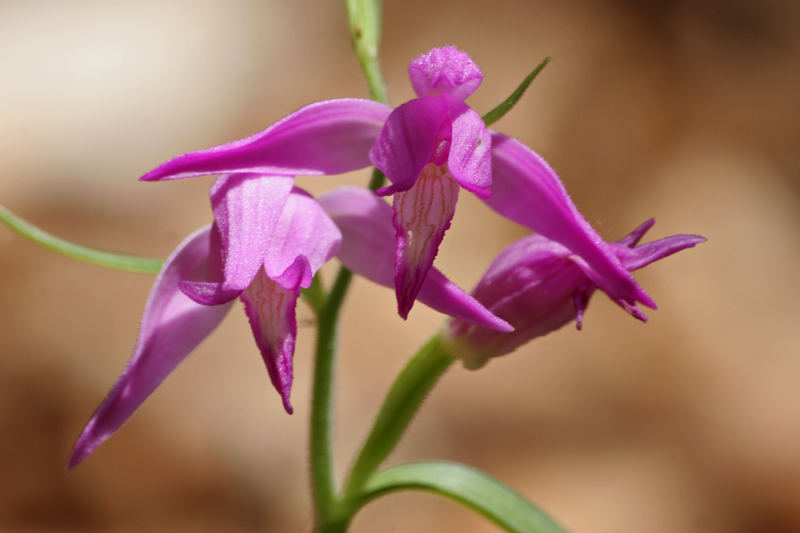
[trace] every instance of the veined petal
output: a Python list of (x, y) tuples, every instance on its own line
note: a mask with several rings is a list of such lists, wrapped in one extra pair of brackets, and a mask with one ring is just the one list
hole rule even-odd
[(432, 157), (439, 142), (443, 142), (440, 133), (448, 118), (448, 110), (445, 101), (440, 97), (416, 98), (396, 108), (388, 118), (370, 151), (369, 156), (372, 163), (384, 173), (393, 184), (377, 192), (381, 195), (387, 195), (395, 192), (409, 189)]
[(306, 288), (310, 286), (314, 275), (321, 266), (335, 255), (341, 243), (341, 232), (316, 200), (303, 190), (295, 187), (289, 196), (274, 230), (270, 246), (264, 264), (267, 275), (286, 289), (293, 290), (299, 286)]
[(369, 166), (368, 152), (391, 111), (390, 107), (370, 100), (356, 99), (337, 99), (313, 103), (289, 115), (261, 132), (247, 138), (211, 148), (188, 153), (170, 160), (142, 176), (141, 180), (150, 181), (237, 172), (253, 172), (284, 176), (337, 174)]
[(293, 186), (293, 179), (289, 177), (278, 177), (247, 174), (231, 174), (219, 178), (211, 188), (211, 201), (214, 212), (215, 222), (219, 230), (224, 268), (224, 276), (221, 288), (221, 292), (242, 291), (249, 285), (266, 258), (272, 237)]
[(436, 48), (418, 57), (409, 65), (409, 76), (414, 90), (420, 97), (447, 94), (451, 95), (461, 100), (468, 98), (481, 84), (483, 76), (481, 70), (471, 59), (469, 55), (451, 46)]
[(611, 250), (577, 210), (554, 171), (537, 154), (515, 139), (493, 132), (492, 136), (493, 172), (492, 196), (483, 200), (493, 209), (502, 215), (564, 245), (581, 258), (594, 272), (593, 280), (615, 301), (631, 306), (637, 301), (655, 309), (655, 304), (624, 267)]
[(454, 102), (449, 106), (452, 118), (452, 138), (448, 158), (448, 167), (452, 176), (461, 186), (482, 198), (486, 198), (491, 194), (492, 174), (491, 145), (491, 136), (480, 115), (462, 102)]
[[(293, 359), (297, 327), (295, 315), (296, 302), (300, 290), (287, 290), (277, 282), (270, 279), (262, 268), (257, 274), (252, 283), (241, 295), (254, 337), (268, 371), (272, 383), (281, 396), (285, 410), (291, 414), (293, 410), (290, 401), (290, 397), (293, 374)], [(294, 269), (295, 273), (302, 269)]]
[(210, 307), (199, 305), (188, 298), (177, 288), (182, 278), (203, 277), (208, 263), (209, 227), (196, 232), (183, 241), (168, 259), (157, 277), (145, 308), (137, 344), (133, 356), (124, 372), (84, 429), (75, 446), (67, 467), (72, 468), (81, 462), (125, 422), (176, 366), (217, 326), (229, 309), (230, 305)]
[(444, 168), (429, 163), (423, 170), (413, 187), (406, 191), (395, 193), (393, 201), (394, 216), (393, 221), (397, 237), (396, 243), (395, 288), (400, 316), (406, 318), (432, 265), (445, 232), (449, 227), (455, 211), (459, 188), (457, 183)]
[[(354, 187), (343, 187), (322, 195), (317, 200), (338, 226), (343, 236), (338, 256), (342, 263), (348, 268), (371, 281), (390, 288), (394, 286), (394, 271), (395, 231), (392, 224), (393, 211), (388, 204), (367, 190)], [(467, 293), (449, 280), (435, 268), (431, 268), (422, 285), (418, 297), (421, 302), (440, 312), (465, 321), (500, 331), (511, 331), (511, 326), (491, 313)]]

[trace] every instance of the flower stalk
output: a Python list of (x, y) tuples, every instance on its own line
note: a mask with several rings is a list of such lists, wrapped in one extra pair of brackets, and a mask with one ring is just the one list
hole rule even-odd
[(455, 360), (440, 335), (436, 335), (420, 349), (398, 376), (389, 391), (380, 409), (370, 432), (352, 468), (342, 496), (346, 502), (354, 502), (359, 499), (366, 483), (372, 475), (396, 446), (412, 419), (433, 387)]
[[(312, 492), (318, 533), (343, 533), (347, 530), (353, 511), (345, 513), (337, 494), (332, 442), (335, 367), (338, 344), (338, 322), (341, 309), (352, 278), (352, 272), (342, 265), (338, 272), (332, 288), (317, 310), (318, 324), (312, 395), (312, 403), (310, 431), (310, 461)], [(347, 0), (346, 4), (350, 25), (352, 43), (367, 83), (371, 99), (388, 104), (387, 92), (382, 77), (377, 56), (380, 37), (381, 5), (380, 0)], [(368, 187), (374, 191), (383, 185), (384, 177), (380, 170), (374, 169)]]
[(338, 319), (345, 296), (352, 278), (352, 272), (342, 266), (324, 305), (318, 315), (317, 339), (312, 398), (310, 437), (310, 460), (312, 491), (319, 531), (333, 533), (332, 524), (335, 520), (338, 504), (332, 446), (333, 404), (335, 368), (338, 338)]
[(381, 34), (381, 0), (347, 0), (346, 4), (350, 27), (351, 41), (366, 81), (371, 98), (382, 103), (388, 104), (387, 91), (382, 78), (378, 57), (378, 52)]

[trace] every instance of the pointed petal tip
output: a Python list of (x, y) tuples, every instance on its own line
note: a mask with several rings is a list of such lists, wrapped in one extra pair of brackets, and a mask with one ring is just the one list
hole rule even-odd
[(180, 167), (181, 163), (188, 159), (191, 160), (191, 153), (177, 156), (152, 169), (141, 176), (138, 180), (147, 182), (154, 181), (168, 180), (187, 177), (194, 177), (205, 174), (216, 173), (214, 172), (205, 173), (201, 172), (184, 172), (176, 171), (176, 167)]
[[(631, 315), (635, 318), (645, 323), (648, 321), (647, 316), (640, 310), (638, 308), (635, 304), (632, 305), (626, 302), (621, 302), (622, 307)], [(653, 304), (653, 309), (655, 309), (655, 304)]]
[(150, 171), (138, 178), (138, 181), (147, 182), (153, 181), (157, 181), (161, 178), (156, 174), (155, 170), (158, 170), (156, 169)]
[(287, 413), (287, 414), (291, 415), (295, 412), (294, 411), (293, 407), (290, 401), (289, 392), (290, 391), (285, 391), (285, 392), (281, 394), (284, 408)]
[(627, 235), (618, 241), (621, 244), (631, 247), (636, 246), (643, 237), (655, 224), (655, 218), (650, 218), (641, 224)]
[(105, 438), (99, 438), (94, 435), (93, 426), (94, 428), (94, 417), (85, 428), (75, 444), (66, 466), (66, 471), (70, 471), (80, 464), (92, 454), (98, 446), (104, 442)]
[(407, 320), (410, 311), (413, 307), (415, 300), (414, 298), (409, 298), (403, 293), (396, 290), (398, 315), (404, 320)]
[(74, 450), (70, 456), (67, 463), (66, 468), (65, 466), (65, 471), (69, 472), (81, 463), (88, 455), (78, 454), (76, 449)]
[(500, 318), (495, 315), (491, 315), (494, 317), (491, 321), (492, 322), (486, 326), (490, 328), (503, 333), (509, 333), (514, 331), (515, 329), (510, 323)]
[(652, 309), (657, 309), (657, 305), (652, 299), (644, 290), (645, 289), (640, 289), (638, 299), (639, 303), (640, 302), (644, 305)]

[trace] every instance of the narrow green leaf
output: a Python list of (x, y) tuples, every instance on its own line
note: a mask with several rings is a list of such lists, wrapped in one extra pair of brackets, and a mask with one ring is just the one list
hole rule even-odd
[(452, 499), (478, 512), (507, 531), (514, 533), (564, 533), (565, 531), (542, 511), (531, 504), (517, 492), (479, 470), (457, 463), (439, 461), (402, 464), (380, 472), (372, 477), (365, 487), (364, 502), (389, 492), (411, 489), (427, 491)]
[(82, 246), (57, 237), (40, 229), (16, 216), (0, 204), (0, 220), (11, 229), (26, 238), (52, 251), (73, 259), (108, 268), (138, 273), (153, 274), (160, 272), (163, 261), (159, 259), (140, 257), (103, 251)]
[(551, 60), (548, 56), (532, 71), (512, 93), (512, 94), (497, 106), (483, 116), (484, 123), (488, 126), (494, 123), (507, 113), (518, 101), (523, 95), (531, 83)]

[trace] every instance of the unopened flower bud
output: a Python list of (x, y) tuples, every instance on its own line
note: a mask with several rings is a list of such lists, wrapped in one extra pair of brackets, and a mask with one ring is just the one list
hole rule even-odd
[[(515, 329), (511, 332), (498, 332), (455, 319), (450, 322), (448, 331), (455, 353), (459, 354), (467, 368), (480, 368), (491, 358), (509, 353), (530, 340), (553, 331), (574, 320), (581, 330), (583, 316), (592, 295), (598, 287), (599, 275), (589, 266), (565, 247), (540, 235), (531, 235), (517, 241), (501, 252), (488, 269), (473, 291), (473, 296), (494, 314), (510, 323)], [(664, 257), (704, 241), (703, 237), (695, 235), (678, 235), (637, 246), (638, 241), (654, 223), (652, 218), (617, 243), (604, 243), (628, 271), (636, 270)], [(623, 301), (617, 301), (623, 308), (636, 318), (646, 322), (646, 316), (635, 306)]]

